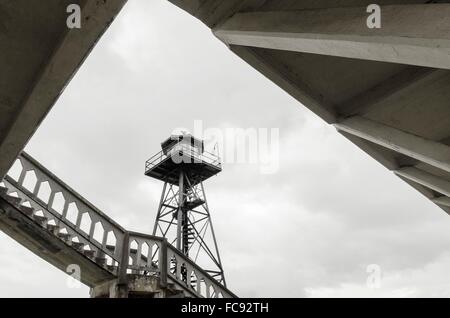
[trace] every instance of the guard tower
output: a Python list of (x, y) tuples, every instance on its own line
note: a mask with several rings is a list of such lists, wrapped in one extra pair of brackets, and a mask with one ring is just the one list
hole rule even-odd
[[(198, 139), (190, 134), (172, 135), (161, 144), (162, 150), (146, 161), (145, 175), (163, 181), (164, 183), (154, 228), (153, 235), (166, 237), (170, 243), (200, 266), (219, 282), (226, 286), (225, 279), (216, 240), (203, 185), (203, 181), (215, 175), (221, 171), (221, 165), (220, 158), (216, 155), (205, 151), (203, 140)], [(181, 266), (181, 274), (186, 280), (186, 269)]]

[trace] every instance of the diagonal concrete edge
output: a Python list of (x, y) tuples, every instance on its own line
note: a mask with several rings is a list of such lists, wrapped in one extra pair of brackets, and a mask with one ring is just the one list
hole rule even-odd
[(67, 29), (49, 57), (42, 65), (28, 91), (26, 96), (18, 106), (15, 111), (13, 119), (9, 124), (6, 135), (0, 137), (0, 178), (3, 178), (7, 171), (41, 123), (91, 51), (128, 0), (109, 0), (107, 1), (84, 1), (82, 7), (82, 29)]

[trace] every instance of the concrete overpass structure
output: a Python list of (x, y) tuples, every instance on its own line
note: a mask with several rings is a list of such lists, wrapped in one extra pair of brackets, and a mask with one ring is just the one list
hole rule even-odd
[(211, 28), (213, 34), (241, 58), (291, 95), (326, 122), (334, 126), (344, 136), (448, 213), (450, 212), (450, 1), (402, 0), (383, 0), (375, 1), (381, 8), (381, 29), (372, 29), (367, 26), (367, 6), (375, 2), (371, 0), (227, 0), (169, 0), (174, 4), (188, 12)]
[[(368, 29), (366, 7), (373, 1), (359, 0), (169, 0), (208, 25), (216, 37), (223, 42), (236, 54), (328, 123), (335, 126), (340, 133), (443, 209), (450, 213), (450, 18), (450, 1), (380, 0), (382, 23), (381, 29)], [(125, 230), (28, 155), (21, 151), (86, 57), (127, 0), (90, 1), (86, 0), (37, 1), (23, 0), (7, 1), (0, 1), (0, 149), (0, 179), (4, 176), (16, 157), (23, 165), (17, 180), (7, 176), (0, 185), (0, 229), (41, 257), (63, 271), (72, 263), (78, 263), (86, 274), (81, 280), (92, 289), (92, 296), (127, 296), (130, 288), (136, 292), (162, 296), (182, 294), (189, 297), (235, 297), (230, 291), (219, 284), (160, 238)], [(67, 4), (78, 3), (82, 8), (82, 29), (67, 29)], [(187, 282), (178, 275), (182, 263), (196, 279)], [(47, 183), (50, 194), (45, 200), (39, 196), (41, 187)], [(26, 180), (32, 171), (35, 175), (35, 182), (32, 188), (26, 188)], [(83, 231), (82, 222), (86, 214), (91, 221), (90, 226)], [(157, 253), (142, 252), (145, 245), (157, 248)], [(102, 236), (95, 238), (96, 227), (102, 227)], [(57, 196), (64, 198), (59, 208), (55, 204)], [(70, 209), (71, 203), (80, 209), (73, 214)], [(111, 232), (115, 238), (114, 244), (108, 242)]]
[[(13, 1), (1, 0), (0, 5), (0, 140), (0, 178), (4, 176), (25, 145), (58, 98), (68, 83), (127, 0), (90, 1), (84, 0), (51, 0), (47, 1), (25, 0), (17, 0)], [(67, 9), (68, 4), (79, 4), (82, 11), (81, 29), (68, 29), (66, 22), (68, 16)]]

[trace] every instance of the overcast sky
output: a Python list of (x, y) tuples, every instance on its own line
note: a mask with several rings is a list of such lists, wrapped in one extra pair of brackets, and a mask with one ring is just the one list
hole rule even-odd
[[(450, 296), (450, 252), (450, 217), (352, 144), (287, 94), (237, 57), (212, 35), (209, 29), (191, 16), (164, 0), (130, 0), (69, 85), (26, 148), (28, 152), (87, 199), (128, 229), (151, 233), (162, 184), (143, 175), (144, 161), (159, 150), (160, 144), (177, 126), (193, 130), (194, 120), (202, 120), (205, 128), (279, 128), (279, 169), (273, 174), (263, 174), (257, 164), (225, 163), (221, 174), (205, 182), (206, 190), (229, 288), (241, 297), (380, 296)], [(68, 288), (66, 275), (37, 257), (4, 234), (0, 234), (0, 296), (59, 297), (88, 297), (88, 288)], [(366, 284), (368, 264), (377, 264), (382, 270), (381, 288), (371, 290)]]

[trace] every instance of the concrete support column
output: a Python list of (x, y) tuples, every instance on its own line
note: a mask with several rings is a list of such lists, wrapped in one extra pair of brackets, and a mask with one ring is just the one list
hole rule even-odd
[(180, 293), (179, 291), (171, 291), (160, 285), (160, 277), (131, 275), (127, 275), (127, 283), (123, 284), (117, 279), (108, 281), (91, 288), (90, 293), (91, 298), (131, 298), (137, 295), (140, 297), (153, 298), (164, 298), (171, 297)]

